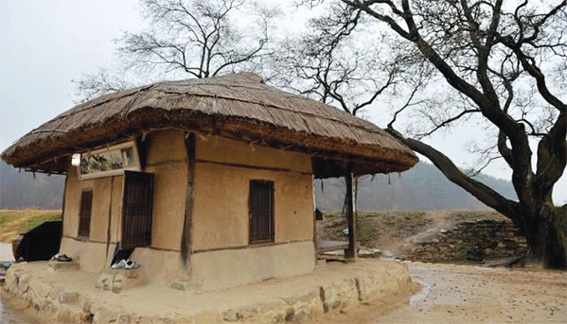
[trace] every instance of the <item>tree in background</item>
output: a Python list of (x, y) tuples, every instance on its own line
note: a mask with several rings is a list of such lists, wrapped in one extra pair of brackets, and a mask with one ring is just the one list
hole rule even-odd
[[(451, 181), (463, 188), (485, 204), (509, 218), (524, 232), (530, 249), (524, 261), (528, 264), (541, 265), (548, 268), (567, 269), (566, 215), (567, 205), (555, 206), (552, 196), (553, 188), (564, 172), (567, 158), (566, 130), (567, 126), (565, 96), (567, 65), (567, 0), (550, 4), (546, 2), (505, 4), (503, 0), (479, 1), (462, 0), (416, 1), (402, 0), (341, 0), (354, 23), (360, 16), (376, 23), (371, 29), (366, 25), (364, 32), (369, 34), (384, 33), (395, 37), (397, 42), (387, 44), (396, 52), (398, 43), (410, 44), (420, 55), (407, 61), (407, 69), (417, 62), (426, 62), (434, 69), (429, 78), (443, 80), (450, 86), (445, 88), (433, 81), (426, 92), (446, 97), (437, 103), (429, 101), (419, 106), (419, 113), (426, 118), (420, 124), (428, 127), (416, 138), (405, 137), (393, 128), (396, 118), (417, 107), (407, 105), (397, 111), (387, 129), (411, 148), (427, 157)], [(482, 123), (492, 145), (476, 150), (487, 162), (502, 158), (512, 171), (512, 181), (519, 201), (508, 200), (492, 189), (458, 169), (446, 155), (421, 141), (422, 137), (464, 121)]]
[[(340, 4), (332, 4), (326, 16), (310, 19), (306, 31), (302, 31), (300, 35), (290, 36), (281, 44), (280, 49), (271, 59), (272, 63), (272, 69), (277, 72), (270, 80), (280, 86), (308, 96), (325, 103), (333, 103), (354, 116), (373, 103), (379, 95), (389, 90), (393, 91), (400, 78), (400, 71), (395, 63), (377, 59), (382, 48), (362, 43), (358, 41), (360, 35), (354, 35), (358, 30), (360, 12), (346, 8)], [(373, 66), (376, 70), (367, 68)]]
[[(259, 59), (271, 53), (267, 46), (269, 39), (270, 21), (278, 12), (258, 6), (247, 6), (241, 0), (209, 0), (205, 1), (185, 0), (140, 0), (144, 19), (150, 24), (141, 32), (127, 32), (117, 41), (118, 49), (123, 65), (119, 71), (110, 73), (105, 69), (100, 69), (97, 73), (86, 76), (77, 82), (79, 93), (88, 99), (113, 91), (122, 90), (135, 84), (147, 83), (165, 78), (204, 78), (239, 71), (254, 71)], [(135, 75), (129, 81), (126, 75), (132, 71)]]
[[(392, 56), (389, 48), (380, 45), (387, 40), (383, 34), (367, 35), (360, 11), (340, 3), (331, 3), (323, 15), (311, 19), (299, 35), (289, 35), (279, 46), (280, 50), (271, 57), (269, 67), (275, 72), (269, 79), (272, 83), (328, 104), (336, 105), (349, 114), (359, 117), (380, 98), (391, 98), (396, 96), (398, 90), (412, 84), (410, 94), (401, 105), (405, 107), (417, 104), (414, 99), (414, 95), (423, 85), (423, 73), (408, 73), (405, 69), (407, 56)], [(357, 201), (358, 178), (353, 176), (353, 201)], [(345, 213), (347, 197), (344, 198), (343, 213)], [(412, 48), (405, 48), (411, 52)]]

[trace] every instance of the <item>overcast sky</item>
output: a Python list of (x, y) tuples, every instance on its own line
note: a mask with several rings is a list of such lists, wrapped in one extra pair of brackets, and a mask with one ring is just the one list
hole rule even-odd
[[(26, 133), (59, 114), (73, 107), (78, 99), (75, 85), (71, 81), (79, 79), (85, 74), (97, 72), (98, 68), (111, 66), (112, 61), (116, 59), (114, 39), (120, 37), (123, 31), (137, 30), (142, 23), (137, 7), (137, 0), (98, 0), (82, 1), (60, 0), (0, 0), (0, 152)], [(457, 166), (468, 167), (473, 158), (466, 153), (466, 144), (480, 131), (472, 129), (465, 129), (457, 133), (440, 135), (428, 141), (453, 158)], [(556, 188), (555, 197), (556, 202), (567, 202), (567, 178), (565, 174)], [(510, 171), (501, 165), (496, 165), (486, 170), (489, 175), (510, 180)], [(383, 127), (385, 122), (377, 120), (370, 114), (370, 120)]]

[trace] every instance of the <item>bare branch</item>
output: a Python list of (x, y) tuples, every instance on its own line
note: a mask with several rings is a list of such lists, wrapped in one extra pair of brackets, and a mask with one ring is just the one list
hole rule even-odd
[(433, 129), (427, 132), (420, 134), (415, 135), (418, 139), (422, 139), (424, 137), (432, 135), (432, 134), (440, 129), (448, 126), (452, 123), (456, 121), (469, 114), (475, 113), (479, 113), (482, 111), (479, 109), (465, 109), (455, 116), (454, 116), (447, 118), (440, 123), (436, 123), (435, 121), (431, 119), (431, 120), (435, 126)]
[[(136, 83), (143, 83), (159, 74), (161, 78), (174, 76), (175, 78), (184, 77), (204, 78), (235, 70), (252, 70), (260, 63), (260, 59), (266, 55), (271, 55), (271, 51), (267, 50), (272, 19), (277, 15), (277, 11), (246, 5), (243, 1), (227, 0), (194, 1), (190, 0), (140, 0), (148, 26), (142, 32), (126, 32), (117, 42), (119, 46), (118, 51), (129, 70), (138, 70)], [(247, 16), (246, 24), (236, 24), (232, 20), (240, 16)], [(104, 85), (99, 83), (103, 92)], [(80, 87), (78, 91), (83, 91), (84, 87)], [(94, 88), (97, 83), (90, 83)]]

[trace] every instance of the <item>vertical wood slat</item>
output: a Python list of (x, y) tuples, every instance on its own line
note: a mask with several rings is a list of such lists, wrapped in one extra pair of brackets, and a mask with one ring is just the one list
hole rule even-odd
[(93, 194), (92, 190), (84, 190), (81, 194), (81, 200), (79, 224), (78, 236), (81, 237), (89, 238), (90, 234), (90, 224), (92, 212), (92, 206)]
[(274, 183), (271, 181), (251, 180), (250, 183), (249, 202), (250, 224), (250, 234), (249, 239), (250, 243), (255, 243), (272, 242), (274, 239)]
[[(66, 216), (66, 209), (67, 192), (69, 177), (65, 176), (63, 192), (62, 201), (62, 210), (61, 208), (62, 214), (61, 212), (62, 229), (66, 229), (65, 228), (66, 224), (67, 224), (65, 220)], [(63, 230), (61, 232), (61, 239), (62, 241), (64, 234), (65, 236), (65, 231)]]
[(191, 233), (192, 229), (194, 197), (195, 162), (196, 156), (196, 138), (194, 133), (189, 133), (185, 141), (185, 146), (186, 150), (188, 167), (186, 195), (185, 200), (184, 220), (182, 234), (181, 245), (180, 247), (182, 263), (186, 270), (189, 267), (192, 242), (192, 237)]
[(153, 186), (153, 174), (147, 173), (129, 171), (125, 171), (124, 178), (124, 186), (122, 212), (122, 236), (120, 244), (122, 249), (149, 246), (151, 241)]
[(108, 260), (109, 251), (110, 247), (111, 236), (112, 214), (113, 205), (114, 187), (114, 183), (115, 177), (113, 176), (111, 177), (110, 178), (110, 192), (109, 196), (108, 217), (107, 225), (106, 240), (106, 244), (105, 261), (105, 265)]
[(356, 214), (354, 209), (353, 192), (353, 178), (352, 171), (353, 167), (352, 162), (347, 165), (346, 183), (347, 217), (348, 229), (349, 233), (348, 238), (349, 243), (348, 248), (345, 255), (345, 259), (350, 260), (354, 260), (356, 257)]

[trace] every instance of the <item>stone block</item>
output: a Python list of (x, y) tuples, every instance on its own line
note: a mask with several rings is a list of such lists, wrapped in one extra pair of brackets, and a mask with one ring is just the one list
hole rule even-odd
[(296, 294), (289, 296), (283, 297), (281, 298), (285, 303), (289, 305), (293, 305), (299, 303), (309, 303), (313, 301), (314, 300), (319, 300), (320, 298), (320, 294), (319, 290), (312, 290), (314, 291), (304, 292), (300, 294)]
[(301, 303), (295, 306), (294, 319), (293, 317), (294, 322), (298, 323), (302, 323), (306, 322), (311, 319), (310, 315), (311, 311), (311, 308), (309, 304)]
[(109, 291), (109, 290), (115, 293), (120, 293), (124, 289), (128, 289), (139, 285), (144, 282), (138, 270), (138, 269), (129, 270), (121, 269), (107, 269), (100, 274), (97, 280), (95, 287), (104, 290)]
[(23, 273), (18, 277), (17, 278), (17, 286), (21, 293), (26, 293), (29, 288), (31, 277), (28, 273)]
[(197, 292), (201, 290), (202, 288), (202, 283), (198, 281), (191, 281), (177, 280), (179, 281), (174, 281), (170, 286), (171, 288), (182, 291), (192, 291)]
[(247, 307), (242, 307), (234, 309), (229, 309), (223, 312), (222, 316), (225, 321), (231, 322), (246, 321), (255, 316), (258, 314), (258, 307), (250, 306), (245, 306)]
[(38, 295), (40, 297), (46, 299), (49, 295), (50, 292), (53, 287), (49, 284), (45, 282), (45, 281), (38, 278), (32, 278), (32, 280), (30, 280), (30, 289), (33, 289), (34, 293)]
[(128, 323), (132, 323), (132, 316), (131, 316), (128, 314), (120, 314), (117, 319), (116, 322), (117, 323), (124, 323), (124, 324)]
[(97, 288), (104, 290), (111, 290), (114, 277), (114, 275), (109, 273), (103, 272), (99, 277), (97, 280), (96, 287)]
[(210, 310), (208, 310), (199, 313), (194, 316), (194, 321), (197, 323), (222, 323), (223, 319), (221, 315), (218, 312)]
[(514, 239), (515, 242), (520, 243), (527, 243), (527, 241), (525, 237), (523, 236), (515, 236)]
[(78, 262), (65, 262), (53, 261), (49, 261), (47, 264), (47, 270), (51, 272), (53, 272), (58, 271), (63, 269), (70, 270), (79, 270), (80, 266)]
[(78, 300), (79, 296), (79, 294), (75, 292), (62, 292), (58, 294), (58, 299), (59, 303), (64, 304), (69, 304), (74, 303)]

